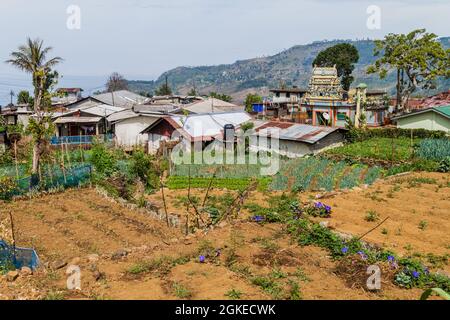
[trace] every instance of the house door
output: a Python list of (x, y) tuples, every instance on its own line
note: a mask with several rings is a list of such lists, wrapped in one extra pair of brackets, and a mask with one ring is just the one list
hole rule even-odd
[(69, 129), (69, 136), (78, 136), (79, 134), (79, 129), (78, 125), (72, 124), (70, 124)]

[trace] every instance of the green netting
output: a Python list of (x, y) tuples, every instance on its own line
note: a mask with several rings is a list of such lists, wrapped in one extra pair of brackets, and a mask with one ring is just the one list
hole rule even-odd
[(16, 187), (14, 193), (15, 196), (19, 196), (27, 193), (32, 190), (45, 191), (56, 188), (65, 188), (76, 187), (88, 181), (91, 175), (91, 165), (85, 164), (66, 170), (59, 168), (54, 168), (54, 170), (46, 174), (41, 181), (36, 177), (32, 176), (16, 180)]

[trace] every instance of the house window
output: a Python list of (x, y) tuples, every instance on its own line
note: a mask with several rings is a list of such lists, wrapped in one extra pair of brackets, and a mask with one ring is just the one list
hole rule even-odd
[(337, 115), (337, 120), (340, 121), (345, 121), (347, 114), (344, 112), (338, 112)]
[(288, 91), (286, 94), (286, 98), (290, 98), (290, 93)]

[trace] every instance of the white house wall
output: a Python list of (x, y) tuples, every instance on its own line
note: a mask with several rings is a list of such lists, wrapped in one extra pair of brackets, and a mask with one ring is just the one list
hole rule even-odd
[(152, 117), (142, 116), (138, 117), (127, 119), (119, 122), (115, 124), (115, 134), (117, 142), (120, 146), (129, 147), (140, 145), (144, 145), (147, 143), (148, 135), (139, 133), (141, 132), (155, 122), (159, 117)]

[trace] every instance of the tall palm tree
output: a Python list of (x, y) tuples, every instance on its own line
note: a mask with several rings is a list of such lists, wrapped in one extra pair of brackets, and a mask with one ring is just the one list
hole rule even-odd
[[(34, 110), (38, 126), (43, 126), (44, 113), (43, 104), (43, 99), (46, 92), (47, 77), (51, 72), (52, 68), (62, 61), (62, 58), (58, 57), (47, 59), (47, 55), (52, 49), (52, 47), (44, 47), (43, 41), (37, 38), (33, 40), (28, 37), (26, 44), (19, 46), (18, 51), (13, 51), (10, 55), (11, 59), (5, 61), (21, 70), (31, 74), (34, 88)], [(34, 138), (32, 174), (38, 173), (39, 167), (39, 162), (42, 151), (41, 147), (44, 142), (43, 130), (37, 129)]]

